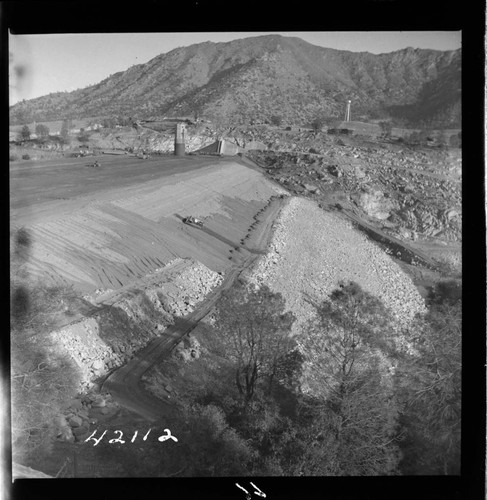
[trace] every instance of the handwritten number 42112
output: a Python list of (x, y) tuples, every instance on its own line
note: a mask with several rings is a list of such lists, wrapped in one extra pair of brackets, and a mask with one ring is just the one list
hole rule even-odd
[[(254, 484), (251, 481), (250, 483), (256, 491), (254, 491), (254, 494), (264, 498), (266, 497), (266, 494), (262, 491)], [(237, 487), (244, 491), (246, 494), (246, 500), (250, 500), (251, 498), (251, 494), (244, 488), (237, 483), (235, 483)]]
[[(171, 439), (175, 442), (178, 442), (178, 439), (174, 436), (171, 435), (171, 431), (168, 429), (164, 429), (165, 435), (160, 436), (157, 441), (162, 442)], [(84, 442), (95, 441), (93, 446), (97, 446), (104, 437), (107, 432), (107, 429), (98, 439), (94, 438), (97, 432), (96, 429)], [(122, 440), (123, 432), (119, 430), (115, 430), (113, 434), (119, 434), (118, 437), (109, 440), (109, 444), (119, 443), (123, 444), (127, 441)], [(130, 441), (132, 443), (136, 440), (138, 433), (136, 430), (133, 436)], [(152, 429), (149, 429), (142, 439), (142, 440), (146, 441), (148, 436)]]

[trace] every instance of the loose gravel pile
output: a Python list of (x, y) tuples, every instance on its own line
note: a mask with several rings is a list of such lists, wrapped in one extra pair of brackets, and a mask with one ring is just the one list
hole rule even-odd
[(203, 300), (210, 291), (221, 284), (223, 277), (200, 263), (194, 262), (191, 266), (187, 267), (172, 283), (165, 284), (162, 288), (162, 292), (166, 297), (174, 315), (179, 316), (183, 316), (193, 311), (197, 303)]
[(400, 326), (406, 326), (417, 313), (425, 312), (425, 304), (412, 281), (388, 255), (364, 236), (352, 228), (350, 224), (333, 214), (322, 211), (314, 202), (300, 198), (292, 198), (281, 214), (275, 225), (275, 230), (269, 253), (258, 263), (249, 280), (258, 284), (266, 284), (273, 290), (282, 294), (285, 298), (289, 310), (293, 311), (297, 318), (293, 333), (298, 335), (303, 325), (314, 316), (313, 307), (304, 299), (308, 296), (318, 301), (325, 300), (341, 281), (355, 281), (366, 291), (381, 299), (391, 311)]
[[(151, 340), (157, 336), (162, 335), (165, 328), (174, 322), (173, 316), (184, 316), (193, 311), (198, 303), (205, 299), (206, 295), (223, 281), (223, 277), (200, 263), (189, 259), (183, 270), (166, 282), (162, 282), (142, 292), (130, 295), (115, 303), (109, 310), (95, 317), (91, 317), (52, 332), (50, 336), (54, 344), (54, 349), (68, 354), (74, 360), (79, 372), (80, 386), (82, 390), (92, 386), (94, 378), (104, 375), (107, 371), (128, 361), (136, 351), (144, 347)], [(113, 330), (109, 333), (111, 346), (106, 343), (107, 328)], [(198, 351), (193, 345), (192, 350)], [(123, 324), (119, 324), (122, 317)], [(163, 298), (164, 304), (160, 303)]]

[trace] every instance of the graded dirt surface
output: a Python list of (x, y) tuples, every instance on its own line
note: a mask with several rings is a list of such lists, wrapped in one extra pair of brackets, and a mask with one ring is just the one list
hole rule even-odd
[[(44, 278), (54, 283), (73, 284), (78, 291), (90, 292), (96, 289), (116, 290), (156, 271), (177, 258), (190, 258), (200, 262), (214, 271), (223, 273), (237, 263), (242, 252), (255, 250), (248, 234), (256, 216), (272, 196), (276, 196), (281, 191), (259, 173), (232, 160), (191, 156), (180, 158), (168, 156), (145, 160), (124, 156), (102, 156), (99, 168), (88, 167), (95, 160), (86, 158), (12, 164), (10, 173), (12, 233), (22, 227), (28, 231), (32, 242), (27, 268), (31, 275)], [(182, 223), (182, 217), (192, 215), (204, 220), (204, 228), (198, 228)]]

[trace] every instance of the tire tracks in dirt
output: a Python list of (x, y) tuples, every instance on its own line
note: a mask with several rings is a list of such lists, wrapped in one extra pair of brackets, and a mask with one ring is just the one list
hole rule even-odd
[[(172, 402), (162, 400), (150, 394), (142, 387), (141, 378), (152, 366), (169, 356), (171, 352), (181, 340), (193, 330), (204, 317), (208, 315), (216, 304), (223, 291), (229, 289), (238, 278), (255, 263), (259, 256), (255, 249), (249, 251), (242, 247), (236, 256), (235, 266), (229, 269), (222, 284), (216, 289), (210, 292), (194, 311), (185, 317), (177, 318), (175, 324), (167, 328), (161, 336), (151, 342), (141, 350), (126, 364), (109, 375), (102, 385), (102, 390), (108, 390), (120, 405), (140, 415), (149, 421), (155, 421), (162, 417), (176, 412), (177, 408)], [(253, 240), (261, 246), (258, 252), (264, 252), (270, 240), (274, 221), (286, 200), (274, 196), (262, 212), (252, 231)]]

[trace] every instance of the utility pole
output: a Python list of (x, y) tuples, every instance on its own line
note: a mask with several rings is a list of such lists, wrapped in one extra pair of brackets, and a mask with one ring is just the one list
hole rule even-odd
[(350, 114), (351, 100), (348, 100), (347, 102), (347, 106), (346, 110), (345, 119), (346, 122), (349, 122), (351, 117)]

